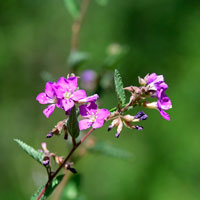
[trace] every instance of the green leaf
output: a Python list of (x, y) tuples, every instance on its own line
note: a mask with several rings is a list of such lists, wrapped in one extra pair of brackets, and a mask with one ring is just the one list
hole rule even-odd
[(96, 0), (96, 3), (100, 5), (101, 6), (106, 6), (108, 2), (108, 0)]
[(127, 159), (131, 157), (132, 155), (131, 153), (119, 148), (114, 147), (108, 144), (109, 143), (102, 142), (98, 142), (94, 147), (90, 148), (89, 147), (89, 151), (93, 152), (94, 153), (98, 153), (113, 157), (123, 159)]
[(115, 69), (114, 78), (115, 87), (118, 98), (120, 104), (125, 104), (126, 98), (125, 93), (123, 89), (123, 84), (122, 79), (117, 69)]
[(64, 0), (65, 5), (68, 11), (75, 20), (79, 15), (80, 13), (80, 6), (77, 0)]
[(71, 109), (70, 113), (69, 118), (67, 122), (67, 128), (69, 133), (72, 137), (73, 138), (77, 138), (79, 135), (80, 130), (79, 127), (78, 121), (77, 119), (76, 108), (75, 106)]
[(18, 139), (14, 139), (15, 143), (16, 141), (20, 147), (29, 155), (34, 159), (40, 163), (41, 165), (43, 160), (44, 155), (43, 153), (37, 150), (30, 146)]
[(72, 51), (69, 56), (68, 61), (68, 63), (69, 67), (73, 69), (77, 69), (79, 67), (89, 59), (89, 54), (85, 52)]
[(61, 196), (60, 200), (79, 200), (83, 199), (83, 195), (80, 194), (80, 188), (81, 178), (80, 174), (75, 175), (71, 176), (71, 177), (65, 187)]
[[(51, 183), (46, 190), (44, 194), (41, 198), (41, 200), (45, 200), (46, 199), (51, 195), (54, 190), (59, 184), (62, 180), (64, 176), (65, 175), (60, 175), (55, 178), (54, 179)], [(35, 194), (31, 197), (31, 200), (37, 200), (37, 198), (44, 187), (46, 185), (43, 185), (43, 186), (39, 188)]]

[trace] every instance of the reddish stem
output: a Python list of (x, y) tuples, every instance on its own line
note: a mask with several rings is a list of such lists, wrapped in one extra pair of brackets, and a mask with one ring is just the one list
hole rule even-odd
[(79, 146), (80, 144), (84, 142), (89, 135), (96, 129), (93, 128), (91, 129), (90, 129), (86, 135), (74, 146), (73, 147), (63, 162), (52, 175), (50, 175), (49, 179), (46, 184), (45, 186), (37, 198), (37, 200), (40, 200), (41, 198), (44, 194), (46, 190), (52, 181), (56, 176), (59, 172), (69, 159), (74, 152)]

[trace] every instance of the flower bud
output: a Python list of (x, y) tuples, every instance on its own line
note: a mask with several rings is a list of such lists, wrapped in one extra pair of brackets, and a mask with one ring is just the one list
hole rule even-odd
[(49, 153), (48, 148), (47, 150), (47, 146), (45, 142), (44, 141), (41, 145), (44, 153)]
[(136, 120), (137, 119), (142, 120), (146, 120), (148, 117), (143, 111), (141, 111), (139, 112), (135, 115)]
[(42, 163), (44, 166), (48, 167), (50, 163), (50, 157), (48, 156), (44, 156)]
[(144, 129), (143, 128), (142, 126), (137, 126), (136, 124), (135, 128), (140, 131)]
[(121, 119), (119, 117), (120, 121), (119, 119), (119, 124), (117, 128), (117, 133), (115, 135), (117, 139), (119, 137), (123, 127), (123, 123)]
[(77, 173), (76, 169), (71, 167), (73, 163), (66, 163), (65, 165), (65, 169), (69, 170), (70, 171), (75, 174)]
[(152, 109), (157, 109), (157, 102), (153, 102), (149, 103), (148, 102), (144, 102), (143, 105), (145, 107)]
[(51, 132), (47, 134), (46, 137), (47, 138), (51, 138), (53, 135), (53, 133)]
[(128, 122), (132, 122), (135, 118), (135, 117), (130, 115), (127, 115), (123, 116), (123, 119)]
[(147, 84), (146, 80), (138, 76), (138, 81), (141, 86), (145, 86)]
[(63, 158), (60, 156), (55, 156), (55, 162), (60, 165), (63, 163)]
[(119, 118), (115, 119), (114, 119), (111, 124), (108, 128), (108, 131), (110, 131), (113, 127), (117, 127), (119, 124), (121, 119)]

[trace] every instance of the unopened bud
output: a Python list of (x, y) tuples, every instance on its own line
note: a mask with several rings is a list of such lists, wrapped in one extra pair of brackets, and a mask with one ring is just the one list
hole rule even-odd
[(128, 122), (131, 122), (135, 119), (134, 116), (129, 115), (125, 115), (124, 117), (123, 115), (123, 119)]
[(108, 128), (108, 132), (109, 131), (114, 127), (118, 126), (120, 122), (120, 118), (116, 118), (118, 119), (114, 119), (111, 124)]
[(46, 143), (45, 142), (41, 144), (42, 148), (44, 152), (44, 153), (48, 153), (50, 151), (48, 151)]
[(115, 135), (116, 138), (119, 138), (120, 134), (118, 131)]
[(137, 119), (142, 120), (146, 120), (148, 117), (143, 111), (141, 111), (139, 112), (135, 115), (136, 120)]
[(63, 158), (60, 156), (55, 156), (55, 162), (60, 165), (63, 163)]
[(138, 81), (141, 86), (145, 86), (147, 83), (144, 79), (138, 76)]
[(151, 109), (157, 109), (157, 102), (147, 103), (149, 102), (145, 102), (144, 101), (143, 106)]
[(121, 119), (120, 118), (119, 124), (117, 128), (117, 133), (119, 133), (120, 134), (122, 130), (123, 126), (123, 123)]
[(134, 86), (131, 86), (127, 87), (123, 88), (123, 89), (128, 91), (132, 93), (140, 93), (141, 91), (142, 90), (138, 87)]
[(67, 127), (68, 126), (64, 125), (64, 131), (65, 135), (64, 133), (64, 139), (67, 140), (68, 138), (68, 132)]
[(73, 163), (66, 163), (65, 166), (65, 168), (75, 174), (77, 173), (76, 169), (71, 167)]
[(136, 129), (140, 131), (144, 129), (143, 128), (142, 126), (135, 126)]
[(53, 133), (51, 132), (47, 134), (46, 137), (47, 138), (51, 138), (53, 135)]
[(47, 167), (48, 167), (50, 162), (50, 158), (47, 156), (46, 155), (43, 159), (42, 164)]

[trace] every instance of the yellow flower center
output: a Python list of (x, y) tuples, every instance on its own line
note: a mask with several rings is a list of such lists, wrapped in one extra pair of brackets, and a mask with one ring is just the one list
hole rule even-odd
[(68, 99), (71, 97), (71, 93), (70, 92), (66, 92), (64, 95), (65, 98)]

